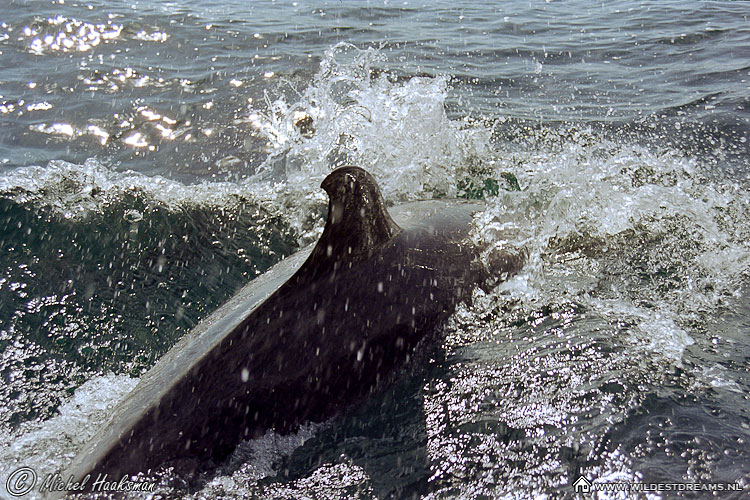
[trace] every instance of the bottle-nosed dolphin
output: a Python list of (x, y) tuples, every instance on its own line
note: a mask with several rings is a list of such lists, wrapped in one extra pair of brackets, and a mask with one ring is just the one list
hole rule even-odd
[[(73, 461), (64, 477), (79, 481), (105, 473), (110, 481), (158, 467), (166, 462), (181, 458), (218, 459), (226, 457), (241, 440), (261, 435), (270, 428), (286, 433), (305, 421), (322, 421), (369, 391), (393, 368), (405, 360), (422, 337), (450, 314), (457, 303), (469, 297), (473, 288), (488, 276), (478, 259), (478, 251), (467, 238), (473, 213), (483, 208), (473, 203), (447, 203), (440, 200), (412, 203), (393, 210), (396, 223), (389, 213), (374, 178), (360, 167), (342, 167), (332, 172), (321, 184), (329, 196), (329, 213), (324, 230), (315, 247), (288, 258), (251, 283), (187, 335), (148, 371), (130, 395), (116, 408), (110, 420)], [(512, 274), (523, 266), (523, 253), (509, 254), (500, 260), (502, 268), (494, 272)]]

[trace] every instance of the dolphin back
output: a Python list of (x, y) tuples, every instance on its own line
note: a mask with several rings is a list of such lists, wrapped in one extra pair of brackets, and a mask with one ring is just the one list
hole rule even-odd
[[(327, 224), (319, 243), (286, 259), (241, 290), (233, 299), (209, 316), (165, 355), (115, 410), (111, 419), (73, 461), (68, 472), (80, 481), (86, 474), (106, 474), (112, 480), (156, 468), (177, 459), (222, 460), (243, 440), (256, 437), (271, 429), (282, 433), (291, 431), (305, 421), (320, 421), (330, 417), (373, 389), (390, 372), (406, 360), (417, 343), (470, 295), (474, 286), (486, 278), (468, 234), (473, 214), (483, 206), (469, 203), (436, 201), (416, 202), (386, 212), (373, 178), (352, 166), (324, 185), (331, 199)], [(382, 210), (387, 218), (374, 225), (366, 224)], [(354, 208), (369, 220), (346, 219)], [(374, 227), (372, 234), (355, 234)]]

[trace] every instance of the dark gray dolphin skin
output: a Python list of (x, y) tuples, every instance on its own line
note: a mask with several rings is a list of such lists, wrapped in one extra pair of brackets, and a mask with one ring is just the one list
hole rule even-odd
[[(374, 178), (360, 167), (342, 167), (332, 172), (321, 184), (329, 196), (329, 212), (323, 234), (313, 249), (290, 257), (257, 279), (180, 341), (146, 374), (128, 397), (116, 408), (110, 420), (73, 461), (63, 478), (81, 482), (88, 474), (87, 488), (103, 473), (113, 482), (177, 459), (218, 460), (225, 458), (241, 440), (259, 436), (269, 429), (282, 433), (292, 431), (301, 423), (329, 418), (369, 391), (395, 367), (406, 360), (417, 342), (451, 313), (457, 303), (470, 297), (472, 289), (488, 277), (478, 258), (478, 251), (467, 239), (472, 214), (483, 207), (470, 203), (431, 201), (412, 204), (395, 211), (401, 227), (390, 216)], [(523, 265), (523, 254), (509, 254), (493, 272), (513, 274)]]

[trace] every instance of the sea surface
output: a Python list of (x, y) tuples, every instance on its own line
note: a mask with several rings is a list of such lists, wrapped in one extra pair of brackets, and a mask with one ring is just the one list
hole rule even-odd
[[(521, 273), (462, 304), (430, 345), (377, 391), (327, 423), (308, 424), (290, 437), (273, 433), (241, 444), (229, 461), (198, 477), (166, 473), (152, 498), (478, 499), (493, 498), (747, 498), (750, 481), (750, 2), (512, 1), (500, 2), (161, 0), (0, 0), (0, 497), (10, 499), (19, 467), (31, 467), (39, 477), (62, 471), (144, 372), (185, 333), (253, 278), (320, 235), (328, 205), (319, 183), (336, 165), (358, 164), (376, 175), (389, 205), (419, 199), (460, 197), (486, 200), (487, 209), (476, 216), (473, 239), (494, 248), (525, 248), (529, 260)], [(582, 476), (595, 485), (639, 483), (619, 491), (577, 494), (572, 483)], [(664, 483), (692, 484), (722, 492), (665, 490)], [(40, 498), (38, 487), (21, 498)]]

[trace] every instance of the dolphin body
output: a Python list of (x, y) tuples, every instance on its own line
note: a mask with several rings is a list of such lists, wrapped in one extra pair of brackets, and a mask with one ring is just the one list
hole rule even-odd
[[(369, 391), (395, 367), (407, 360), (414, 346), (453, 311), (457, 303), (470, 297), (473, 288), (489, 277), (478, 259), (478, 250), (467, 238), (472, 215), (483, 205), (435, 200), (408, 204), (394, 211), (400, 226), (390, 217), (374, 178), (360, 167), (342, 167), (332, 172), (321, 184), (329, 196), (329, 211), (323, 234), (312, 250), (300, 251), (257, 278), (176, 344), (142, 379), (103, 427), (81, 451), (63, 476), (78, 481), (107, 474), (107, 481), (116, 481), (178, 459), (222, 460), (244, 439), (258, 437), (270, 428), (282, 433), (292, 431), (301, 423), (329, 418)], [(507, 254), (491, 274), (514, 273), (523, 265), (523, 254)]]

